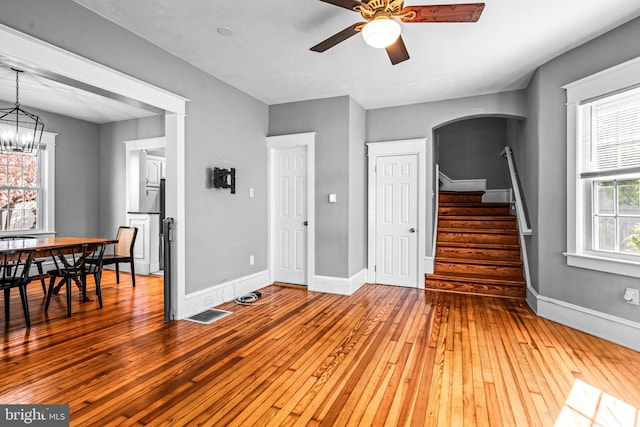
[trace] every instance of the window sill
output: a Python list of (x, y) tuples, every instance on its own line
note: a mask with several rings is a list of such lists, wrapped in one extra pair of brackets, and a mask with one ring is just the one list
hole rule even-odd
[(614, 274), (640, 278), (640, 261), (635, 261), (625, 260), (591, 254), (563, 253), (567, 258), (567, 265), (574, 267), (582, 268)]

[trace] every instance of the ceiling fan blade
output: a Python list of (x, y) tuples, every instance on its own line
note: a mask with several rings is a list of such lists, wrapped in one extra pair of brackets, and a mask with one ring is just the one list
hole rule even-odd
[(453, 4), (439, 5), (417, 6), (408, 6), (403, 9), (402, 13), (413, 11), (416, 15), (414, 19), (400, 18), (404, 22), (410, 23), (431, 22), (476, 22), (479, 18), (485, 6), (485, 3), (471, 3), (467, 4)]
[(357, 0), (319, 0), (321, 1), (351, 10), (356, 6), (361, 4), (361, 2)]
[(360, 31), (361, 26), (365, 23), (356, 23), (337, 33), (309, 49), (316, 52), (323, 52), (343, 41), (351, 37)]
[(386, 48), (386, 51), (393, 66), (399, 63), (409, 59), (410, 57), (408, 53), (407, 49), (403, 41), (402, 36), (399, 36), (397, 40), (391, 45)]

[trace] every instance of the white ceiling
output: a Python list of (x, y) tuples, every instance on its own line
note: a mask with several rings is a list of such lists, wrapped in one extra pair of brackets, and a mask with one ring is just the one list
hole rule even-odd
[[(310, 52), (310, 47), (352, 24), (363, 20), (358, 13), (317, 0), (192, 0), (185, 2), (170, 0), (73, 0), (239, 89), (269, 104), (344, 95), (350, 95), (366, 109), (498, 92), (525, 88), (535, 68), (558, 55), (640, 15), (640, 0), (485, 0), (486, 6), (478, 23), (402, 23), (403, 38), (411, 56), (410, 60), (392, 67), (384, 50), (372, 49), (357, 35), (323, 53)], [(220, 27), (230, 27), (234, 33), (226, 38), (215, 30)], [(406, 0), (405, 5), (431, 4), (424, 0)], [(450, 3), (467, 3), (473, 0), (458, 0)]]
[[(359, 14), (318, 0), (192, 0), (185, 2), (170, 0), (73, 0), (267, 104), (349, 95), (366, 109), (469, 96), (524, 88), (537, 67), (556, 56), (640, 15), (640, 0), (485, 0), (485, 9), (477, 23), (402, 23), (403, 38), (411, 56), (408, 61), (392, 66), (385, 52), (367, 46), (359, 34), (323, 53), (310, 52), (310, 47), (352, 24), (362, 20)], [(66, 115), (100, 123), (155, 114), (97, 95), (84, 93), (50, 81), (42, 77), (25, 75), (21, 80), (21, 103)], [(15, 97), (15, 78), (10, 71), (0, 68), (0, 98), (12, 102)], [(232, 28), (233, 35), (225, 36), (216, 31), (220, 27)], [(433, 4), (423, 0), (406, 0), (404, 5)]]

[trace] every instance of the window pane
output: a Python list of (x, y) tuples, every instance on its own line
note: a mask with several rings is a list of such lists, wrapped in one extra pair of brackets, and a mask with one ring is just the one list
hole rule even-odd
[(8, 204), (8, 191), (6, 190), (0, 190), (0, 209), (6, 209)]
[(22, 174), (22, 167), (9, 166), (8, 171), (8, 185), (16, 187), (17, 186), (21, 186), (23, 185)]
[(615, 223), (616, 223), (615, 218), (611, 217), (595, 217), (594, 222), (595, 239), (594, 246), (594, 250), (612, 251), (616, 251), (616, 241), (617, 239)]
[(23, 159), (24, 165), (23, 178), (25, 187), (29, 187), (33, 188), (37, 187), (37, 157), (26, 157)]
[(629, 253), (640, 254), (640, 218), (619, 218), (619, 225), (620, 234), (619, 238), (621, 243), (620, 248), (620, 252)]
[(618, 214), (640, 214), (640, 180), (634, 179), (635, 180), (618, 181)]
[(596, 183), (596, 192), (594, 205), (595, 213), (598, 214), (615, 214), (615, 185), (614, 181), (602, 181)]
[(25, 200), (24, 225), (25, 229), (37, 229), (38, 208), (38, 204), (37, 199), (38, 192), (33, 190), (25, 191)]

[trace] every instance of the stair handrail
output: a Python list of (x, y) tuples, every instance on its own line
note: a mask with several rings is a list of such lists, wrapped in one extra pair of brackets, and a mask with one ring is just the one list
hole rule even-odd
[(507, 160), (512, 186), (516, 200), (516, 213), (518, 224), (518, 232), (521, 251), (521, 256), (523, 264), (525, 282), (528, 289), (531, 287), (531, 278), (529, 266), (526, 242), (524, 236), (532, 234), (532, 229), (528, 226), (517, 177), (517, 173), (512, 151), (510, 147), (506, 146), (502, 153)]
[(532, 230), (528, 223), (517, 178), (518, 175), (513, 158), (512, 149), (508, 146), (506, 146), (502, 153), (507, 160), (510, 177), (514, 194), (516, 200), (515, 205), (519, 231), (524, 235), (532, 235)]
[(435, 189), (434, 194), (435, 196), (434, 205), (432, 239), (432, 250), (431, 254), (434, 260), (435, 259), (436, 253), (437, 231), (438, 227), (439, 207), (439, 190), (440, 184), (439, 178), (440, 176), (439, 165), (435, 163), (435, 170), (434, 181)]

